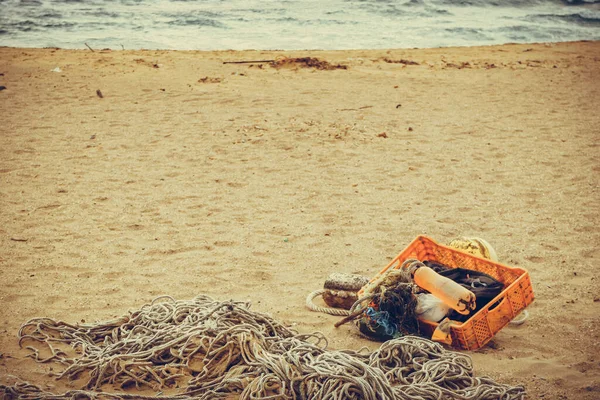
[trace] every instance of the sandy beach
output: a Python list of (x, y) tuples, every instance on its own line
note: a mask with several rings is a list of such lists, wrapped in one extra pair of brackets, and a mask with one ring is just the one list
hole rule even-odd
[[(333, 327), (340, 318), (308, 311), (303, 303), (307, 294), (320, 287), (332, 271), (373, 276), (418, 235), (424, 234), (443, 244), (462, 235), (483, 237), (494, 246), (502, 263), (528, 269), (536, 296), (526, 324), (503, 328), (488, 346), (471, 353), (477, 375), (487, 375), (503, 383), (525, 386), (530, 399), (596, 399), (600, 397), (600, 230), (600, 41), (460, 48), (350, 51), (161, 51), (28, 49), (0, 48), (0, 113), (0, 322), (0, 382), (14, 376), (60, 394), (75, 384), (55, 380), (47, 374), (61, 366), (35, 363), (17, 343), (19, 325), (34, 317), (49, 317), (74, 323), (104, 320), (123, 315), (164, 294), (187, 300), (204, 293), (218, 299), (250, 300), (253, 310), (267, 313), (302, 332), (323, 331), (333, 349), (377, 348), (379, 344), (361, 338), (350, 326)], [(296, 63), (225, 63), (256, 60), (281, 60), (285, 57), (313, 57), (330, 64), (332, 69), (320, 69)]]

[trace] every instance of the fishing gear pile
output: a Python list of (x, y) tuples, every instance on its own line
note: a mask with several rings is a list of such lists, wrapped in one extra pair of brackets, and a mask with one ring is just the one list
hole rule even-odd
[(408, 259), (397, 269), (390, 269), (363, 287), (362, 295), (351, 308), (347, 316), (335, 325), (337, 327), (355, 319), (360, 332), (372, 339), (383, 341), (408, 335), (420, 335), (419, 319), (434, 322), (438, 322), (447, 317), (454, 321), (465, 322), (503, 291), (504, 285), (492, 277), (482, 272), (460, 268), (451, 268), (439, 262), (424, 260)]
[(417, 309), (418, 301), (414, 294), (414, 285), (406, 283), (399, 283), (391, 287), (385, 288), (379, 292), (361, 299), (360, 303), (364, 304), (362, 308), (359, 308), (358, 314), (352, 313), (350, 319), (354, 316), (358, 317), (357, 324), (359, 331), (365, 335), (371, 338), (382, 341), (409, 335), (419, 335), (419, 327), (417, 317)]
[[(406, 336), (383, 343), (380, 348), (371, 353), (327, 350), (327, 340), (321, 333), (298, 334), (266, 314), (250, 311), (249, 303), (233, 301), (216, 301), (206, 295), (183, 301), (161, 296), (140, 309), (115, 320), (93, 324), (72, 324), (47, 318), (37, 318), (24, 323), (19, 332), (19, 343), (32, 351), (31, 355), (37, 362), (57, 362), (66, 368), (56, 375), (58, 379), (86, 378), (84, 388), (60, 394), (52, 394), (26, 382), (0, 385), (0, 397), (6, 399), (128, 399), (199, 400), (236, 398), (245, 399), (362, 399), (366, 400), (397, 399), (405, 400), (424, 399), (523, 399), (525, 394), (524, 388), (505, 385), (484, 377), (474, 377), (470, 356), (443, 349), (441, 345), (420, 337)], [(130, 392), (103, 393), (108, 384), (110, 388), (151, 388), (155, 390), (182, 388), (178, 394), (153, 397), (136, 395)], [(402, 293), (391, 292), (382, 297), (392, 304), (402, 301)], [(78, 355), (69, 357), (64, 349), (65, 344), (75, 349)]]

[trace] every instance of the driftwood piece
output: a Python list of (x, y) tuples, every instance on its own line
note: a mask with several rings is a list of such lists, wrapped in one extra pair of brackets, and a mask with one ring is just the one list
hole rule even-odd
[(237, 64), (264, 63), (271, 63), (276, 61), (273, 59), (269, 60), (253, 60), (233, 61), (226, 61), (222, 63), (224, 64)]

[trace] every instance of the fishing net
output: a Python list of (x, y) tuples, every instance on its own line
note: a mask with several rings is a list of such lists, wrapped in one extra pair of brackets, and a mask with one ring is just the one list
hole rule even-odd
[[(19, 343), (32, 351), (31, 355), (37, 362), (56, 362), (65, 366), (56, 379), (80, 379), (85, 382), (81, 390), (74, 390), (61, 394), (52, 394), (26, 382), (0, 385), (0, 399), (166, 399), (170, 400), (247, 399), (408, 399), (522, 399), (526, 393), (523, 388), (498, 383), (488, 378), (474, 376), (471, 359), (466, 355), (445, 350), (441, 345), (419, 337), (407, 336), (387, 341), (375, 352), (326, 350), (327, 340), (321, 333), (298, 334), (266, 314), (250, 311), (249, 303), (234, 301), (216, 301), (205, 295), (183, 301), (167, 297), (161, 297), (135, 311), (115, 320), (93, 324), (72, 324), (47, 318), (36, 318), (25, 323), (19, 330)], [(160, 391), (180, 387), (175, 395), (147, 396), (136, 395), (134, 391), (114, 393), (117, 387), (124, 389), (132, 386)], [(103, 392), (109, 386), (113, 393)]]

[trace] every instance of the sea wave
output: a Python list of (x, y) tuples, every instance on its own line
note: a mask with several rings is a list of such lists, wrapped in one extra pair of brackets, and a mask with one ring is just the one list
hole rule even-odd
[(551, 14), (540, 14), (531, 16), (531, 19), (535, 21), (555, 21), (562, 22), (579, 26), (592, 27), (600, 27), (600, 16), (588, 14), (581, 12), (582, 13), (565, 14), (561, 15)]
[(206, 17), (200, 16), (174, 16), (166, 22), (170, 25), (188, 26), (201, 27), (208, 27), (226, 29), (229, 27), (227, 25), (214, 19)]
[(119, 47), (124, 42), (131, 48), (203, 49), (318, 49), (425, 47), (482, 45), (516, 42), (587, 40), (600, 40), (600, 0), (327, 0), (296, 0), (292, 1), (258, 0), (0, 0), (0, 44), (5, 46), (82, 48), (84, 43), (92, 43), (99, 47)]

